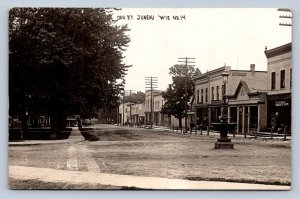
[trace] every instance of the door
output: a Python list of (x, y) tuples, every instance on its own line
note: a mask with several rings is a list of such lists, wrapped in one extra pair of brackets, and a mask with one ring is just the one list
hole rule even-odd
[(242, 134), (242, 131), (243, 127), (242, 129), (243, 119), (243, 107), (238, 107), (238, 112), (239, 116), (238, 123), (238, 133), (241, 134)]
[(249, 127), (250, 129), (249, 128), (250, 134), (256, 133), (254, 132), (258, 130), (258, 106), (251, 106), (250, 109), (249, 118), (250, 116), (250, 122)]
[(244, 132), (242, 133), (247, 134), (248, 134), (249, 124), (248, 126), (249, 122), (249, 113), (248, 106), (245, 106), (244, 109)]

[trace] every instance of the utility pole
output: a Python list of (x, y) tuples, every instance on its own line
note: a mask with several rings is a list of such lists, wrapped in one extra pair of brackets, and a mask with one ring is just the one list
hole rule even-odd
[(187, 84), (188, 70), (188, 66), (193, 66), (195, 65), (191, 65), (189, 64), (194, 63), (196, 62), (192, 61), (196, 59), (194, 58), (184, 57), (186, 58), (178, 58), (180, 63), (185, 63), (185, 133), (187, 133), (187, 119), (188, 115), (187, 110), (188, 112), (187, 103)]
[(146, 90), (150, 88), (150, 111), (151, 109), (150, 118), (150, 122), (151, 128), (153, 127), (154, 113), (153, 108), (154, 110), (153, 105), (153, 90), (158, 88), (158, 82), (157, 77), (153, 77), (151, 76), (149, 77), (145, 77), (145, 86)]
[(292, 13), (291, 9), (283, 8), (278, 8), (280, 9), (276, 9), (278, 10), (276, 11), (285, 12), (286, 15), (280, 15), (279, 18), (284, 19), (290, 19), (290, 22), (286, 22), (284, 23), (280, 22), (279, 25), (284, 26), (292, 26), (291, 19), (292, 21)]

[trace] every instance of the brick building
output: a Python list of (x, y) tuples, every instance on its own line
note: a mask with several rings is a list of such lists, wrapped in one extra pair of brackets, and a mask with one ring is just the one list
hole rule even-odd
[(229, 73), (228, 82), (226, 85), (226, 94), (228, 97), (228, 115), (230, 118), (230, 122), (237, 123), (237, 133), (249, 133), (251, 129), (255, 130), (265, 128), (266, 126), (266, 100), (265, 93), (259, 89), (265, 90), (266, 88), (267, 71), (255, 71), (255, 64), (250, 64), (250, 70), (231, 70), (231, 66), (224, 66), (200, 75), (194, 79), (195, 85), (195, 117), (196, 125), (202, 125), (209, 129), (213, 126), (210, 123), (219, 122), (219, 117), (221, 114), (223, 87), (222, 74), (225, 70)]
[(284, 45), (269, 50), (265, 49), (265, 54), (267, 59), (268, 67), (267, 87), (268, 91), (267, 99), (268, 103), (268, 126), (271, 127), (271, 123), (272, 117), (275, 117), (275, 112), (279, 113), (279, 119), (278, 123), (282, 126), (284, 125), (290, 128), (291, 124), (291, 99), (292, 77), (292, 42)]

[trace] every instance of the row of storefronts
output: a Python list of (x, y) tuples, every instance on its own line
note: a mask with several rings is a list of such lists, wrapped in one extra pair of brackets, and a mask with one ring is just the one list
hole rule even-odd
[[(143, 125), (150, 125), (151, 123), (156, 126), (171, 126), (171, 118), (170, 118), (165, 114), (161, 113), (161, 109), (164, 103), (164, 102), (161, 91), (157, 91), (153, 92), (151, 97), (151, 92), (149, 89), (145, 94), (145, 101), (146, 102), (137, 104), (125, 103), (120, 105), (119, 108), (119, 123), (125, 124), (138, 125), (136, 126)], [(151, 106), (152, 104), (152, 109), (151, 111)], [(151, 99), (152, 99), (152, 103), (151, 104)]]
[(195, 92), (197, 101), (194, 106), (195, 117), (197, 125), (202, 126), (209, 129), (213, 128), (212, 123), (219, 122), (219, 116), (221, 115), (222, 99), (223, 90), (218, 89), (223, 88), (221, 74), (225, 71), (229, 73), (226, 92), (228, 107), (228, 111), (229, 122), (237, 123), (236, 133), (244, 134), (248, 134), (254, 131), (267, 131), (272, 128), (274, 117), (278, 117), (277, 122), (278, 127), (281, 128), (287, 127), (290, 131), (291, 123), (291, 100), (292, 70), (291, 59), (292, 45), (290, 43), (270, 50), (265, 49), (265, 53), (268, 63), (267, 71), (255, 71), (255, 65), (251, 63), (249, 71), (235, 70), (231, 70), (231, 67), (226, 66), (207, 72), (195, 78), (196, 89)]
[[(213, 129), (212, 123), (220, 122), (220, 116), (222, 111), (224, 88), (222, 78), (222, 74), (225, 70), (229, 74), (225, 94), (227, 98), (228, 109), (227, 111), (230, 122), (237, 124), (236, 133), (241, 134), (249, 134), (256, 131), (263, 131), (270, 130), (274, 116), (279, 114), (278, 121), (278, 125), (283, 126), (291, 127), (291, 105), (292, 67), (291, 60), (292, 45), (290, 43), (279, 47), (264, 51), (268, 62), (267, 71), (259, 71), (255, 70), (255, 64), (251, 64), (248, 70), (232, 70), (230, 66), (224, 66), (204, 73), (194, 78), (195, 86), (195, 93), (188, 116), (188, 124), (193, 123), (199, 127), (206, 128), (209, 130)], [(120, 108), (125, 107), (124, 119), (120, 109), (119, 121), (135, 123), (143, 123), (148, 124), (152, 121), (153, 125), (164, 126), (177, 127), (179, 122), (176, 118), (165, 115), (161, 113), (161, 108), (164, 103), (162, 92), (156, 92), (146, 91), (144, 103), (131, 105), (127, 104), (121, 104)], [(131, 108), (131, 114), (127, 111)]]

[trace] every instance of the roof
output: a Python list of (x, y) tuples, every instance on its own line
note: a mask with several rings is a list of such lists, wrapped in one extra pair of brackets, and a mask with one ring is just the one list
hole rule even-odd
[(264, 51), (267, 58), (269, 58), (280, 55), (286, 53), (291, 52), (292, 50), (292, 43), (289, 43), (284, 45), (268, 50), (266, 50)]
[(203, 73), (198, 76), (192, 79), (195, 80), (199, 79), (204, 78), (209, 75), (217, 72), (224, 71), (230, 71), (231, 69), (231, 67), (229, 66), (224, 66), (210, 71), (208, 71), (205, 73)]
[(249, 89), (248, 85), (247, 85), (246, 81), (240, 80), (240, 81), (233, 95), (227, 97), (237, 97), (237, 95), (238, 95), (241, 88), (242, 87), (244, 88), (248, 96), (253, 95), (257, 95), (262, 93), (266, 93), (264, 92), (260, 92), (256, 91), (254, 92), (253, 93), (254, 89)]

